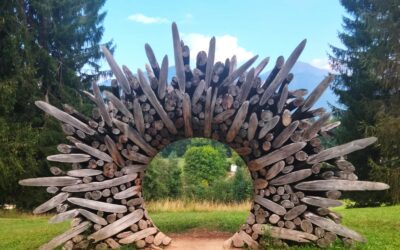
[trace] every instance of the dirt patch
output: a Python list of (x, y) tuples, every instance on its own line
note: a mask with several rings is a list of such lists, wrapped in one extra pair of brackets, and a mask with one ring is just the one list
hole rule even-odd
[(211, 231), (204, 229), (195, 229), (182, 233), (178, 234), (176, 233), (172, 234), (168, 234), (172, 239), (171, 245), (165, 248), (165, 250), (220, 250), (224, 249), (223, 246), (224, 241), (233, 235), (232, 233), (215, 231)]

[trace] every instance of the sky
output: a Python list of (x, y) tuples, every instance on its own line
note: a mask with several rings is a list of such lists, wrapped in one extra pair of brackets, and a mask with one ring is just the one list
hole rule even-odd
[[(120, 65), (126, 65), (134, 72), (148, 63), (144, 49), (145, 43), (150, 43), (160, 64), (164, 54), (168, 55), (170, 65), (174, 64), (171, 27), (172, 21), (177, 23), (181, 38), (191, 49), (191, 60), (195, 58), (198, 51), (203, 50), (207, 51), (209, 41), (212, 36), (216, 36), (216, 61), (222, 61), (235, 54), (239, 64), (255, 55), (259, 55), (258, 61), (268, 56), (274, 62), (278, 56), (283, 55), (286, 59), (291, 52), (303, 39), (307, 38), (307, 45), (299, 60), (320, 68), (329, 69), (328, 61), (329, 45), (340, 46), (341, 44), (337, 36), (342, 29), (342, 17), (346, 13), (338, 0), (296, 0), (220, 1), (216, 0), (176, 1), (108, 0), (103, 9), (107, 14), (104, 23), (105, 32), (103, 38), (103, 43), (112, 39), (116, 47), (114, 56)], [(274, 63), (270, 63), (270, 69)]]

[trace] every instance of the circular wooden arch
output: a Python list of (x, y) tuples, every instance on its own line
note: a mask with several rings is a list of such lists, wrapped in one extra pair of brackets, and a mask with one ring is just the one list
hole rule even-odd
[[(347, 242), (365, 240), (359, 234), (340, 225), (340, 216), (328, 208), (341, 205), (338, 199), (342, 191), (355, 190), (381, 190), (389, 188), (386, 184), (358, 181), (352, 164), (344, 159), (344, 155), (363, 148), (375, 142), (376, 138), (362, 139), (324, 150), (319, 137), (332, 135), (331, 130), (341, 123), (329, 121), (330, 114), (321, 108), (311, 109), (333, 78), (330, 74), (306, 97), (307, 89), (288, 90), (294, 75), (289, 73), (305, 46), (305, 40), (300, 43), (286, 60), (279, 56), (273, 69), (265, 81), (260, 80), (260, 74), (268, 63), (270, 58), (265, 58), (255, 67), (250, 68), (256, 60), (257, 55), (237, 68), (235, 56), (223, 62), (215, 62), (215, 37), (210, 40), (208, 53), (203, 51), (197, 54), (196, 65), (191, 66), (189, 48), (180, 39), (177, 27), (174, 22), (172, 29), (176, 74), (168, 86), (168, 57), (164, 57), (160, 66), (150, 46), (146, 44), (145, 49), (150, 65), (146, 65), (147, 76), (139, 69), (136, 76), (126, 67), (120, 68), (107, 49), (102, 49), (116, 79), (111, 84), (112, 91), (101, 92), (97, 84), (93, 83), (93, 93), (83, 92), (96, 104), (91, 117), (85, 116), (71, 106), (65, 105), (63, 111), (43, 101), (35, 102), (39, 108), (62, 122), (62, 128), (71, 144), (61, 144), (57, 147), (61, 154), (48, 156), (49, 161), (72, 163), (72, 169), (66, 172), (54, 166), (50, 170), (56, 176), (21, 180), (19, 184), (30, 186), (47, 186), (47, 191), (56, 195), (33, 211), (36, 215), (54, 209), (59, 213), (49, 220), (54, 223), (74, 218), (71, 229), (42, 246), (42, 249), (52, 249), (63, 244), (69, 250), (76, 244), (95, 244), (99, 247), (117, 248), (122, 244), (135, 244), (139, 247), (168, 245), (172, 239), (160, 232), (147, 213), (141, 191), (141, 184), (148, 162), (165, 146), (179, 139), (197, 137), (211, 138), (228, 145), (241, 155), (251, 172), (254, 188), (254, 198), (247, 221), (225, 244), (229, 246), (241, 247), (245, 245), (256, 248), (261, 235), (266, 232), (271, 236), (285, 241), (314, 242), (323, 247), (328, 245), (338, 237)], [(75, 244), (71, 239), (86, 232), (90, 236)]]

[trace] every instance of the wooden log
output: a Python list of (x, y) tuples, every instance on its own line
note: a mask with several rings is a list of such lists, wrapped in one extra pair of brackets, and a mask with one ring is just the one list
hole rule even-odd
[(35, 214), (38, 214), (46, 212), (56, 207), (60, 204), (67, 200), (67, 198), (71, 195), (68, 193), (62, 192), (55, 196), (50, 199), (37, 207), (33, 210), (34, 215)]
[(113, 197), (115, 199), (119, 200), (128, 198), (138, 194), (140, 191), (141, 187), (139, 186), (135, 186), (128, 188), (120, 192), (115, 194)]
[(335, 158), (341, 156), (349, 154), (355, 151), (360, 150), (376, 142), (377, 138), (375, 137), (368, 137), (370, 138), (366, 138), (352, 141), (348, 143), (337, 146), (324, 150), (316, 155), (312, 155), (308, 158), (307, 163), (310, 164), (314, 164), (320, 162), (321, 162)]
[(113, 160), (109, 155), (99, 150), (85, 144), (81, 143), (75, 143), (75, 146), (79, 149), (90, 155), (94, 156), (94, 157), (102, 160), (106, 162), (112, 162)]
[(257, 59), (258, 57), (258, 55), (257, 55), (250, 59), (237, 69), (235, 70), (226, 77), (222, 83), (223, 88), (224, 87), (228, 87), (230, 85), (248, 69)]
[(138, 98), (135, 98), (133, 102), (133, 108), (135, 125), (138, 132), (143, 136), (145, 131), (145, 127), (143, 115), (141, 106), (140, 105)]
[(35, 105), (41, 109), (45, 112), (59, 120), (72, 126), (75, 128), (80, 130), (86, 133), (86, 134), (93, 135), (97, 132), (94, 130), (84, 123), (80, 121), (74, 117), (63, 111), (62, 111), (55, 107), (45, 102), (41, 101), (35, 101)]
[(114, 119), (114, 123), (129, 139), (142, 149), (150, 156), (155, 156), (158, 152), (157, 150), (148, 144), (136, 130), (125, 123)]
[(257, 247), (259, 246), (258, 242), (253, 239), (250, 235), (243, 231), (239, 231), (239, 234), (238, 234), (241, 239), (246, 243), (246, 245), (253, 249), (259, 248)]
[(297, 128), (299, 124), (299, 121), (294, 121), (288, 126), (284, 129), (282, 131), (274, 140), (272, 144), (273, 149), (274, 148), (278, 148), (282, 146), (292, 135)]
[(264, 224), (256, 224), (252, 226), (253, 231), (262, 234), (268, 235), (272, 237), (277, 238), (289, 240), (299, 242), (306, 242), (315, 241), (319, 238), (315, 236), (316, 235), (295, 230), (282, 228), (271, 226)]
[(71, 203), (80, 206), (96, 210), (113, 213), (123, 213), (127, 212), (127, 210), (126, 206), (121, 205), (111, 204), (103, 202), (96, 201), (79, 198), (68, 198), (67, 200)]
[(304, 131), (303, 136), (302, 136), (305, 141), (308, 141), (316, 137), (322, 126), (328, 121), (330, 117), (330, 113), (325, 113), (325, 114), (320, 117), (320, 118)]
[(247, 138), (249, 141), (253, 140), (253, 139), (255, 135), (258, 123), (257, 113), (253, 112), (250, 116), (249, 121), (249, 125), (248, 129)]
[(71, 170), (67, 172), (68, 177), (69, 176), (76, 177), (83, 177), (94, 176), (98, 175), (102, 173), (103, 172), (99, 170), (87, 169), (78, 169), (76, 170)]
[(267, 65), (269, 62), (270, 58), (268, 57), (264, 58), (256, 67), (254, 73), (254, 79), (258, 77), (262, 71)]
[(300, 181), (307, 178), (312, 175), (312, 173), (311, 169), (302, 169), (304, 170), (300, 170), (281, 176), (270, 181), (270, 184), (275, 186), (288, 184)]
[(237, 100), (241, 103), (247, 100), (249, 94), (253, 86), (254, 80), (253, 82), (254, 76), (254, 68), (251, 68), (248, 73), (247, 73), (245, 82), (242, 85), (238, 95)]
[[(175, 21), (172, 25), (173, 46), (174, 50), (175, 66), (176, 70), (176, 74), (180, 91), (183, 93), (185, 92), (185, 86), (186, 82), (185, 71), (183, 61), (182, 52), (181, 41), (179, 35), (178, 29), (176, 24)], [(172, 133), (175, 134), (177, 133)]]
[(122, 150), (122, 155), (126, 158), (132, 161), (134, 161), (147, 164), (150, 162), (151, 158), (146, 156), (146, 155), (141, 154), (136, 152), (132, 150), (124, 150), (126, 149)]
[(52, 223), (50, 224), (56, 223), (60, 223), (73, 218), (77, 216), (79, 213), (80, 212), (76, 209), (72, 209), (74, 210), (65, 211), (67, 212), (60, 213), (56, 215), (51, 218), (50, 219), (48, 223)]
[(105, 123), (110, 127), (112, 127), (112, 121), (110, 116), (105, 105), (104, 101), (99, 88), (97, 84), (94, 82), (93, 81), (92, 87), (94, 95), (96, 99), (96, 104), (98, 107), (102, 118)]
[(279, 116), (275, 116), (267, 122), (264, 127), (263, 126), (259, 132), (258, 139), (261, 139), (266, 136), (268, 132), (272, 130), (278, 123), (280, 119), (280, 117)]
[(268, 181), (264, 179), (258, 178), (260, 179), (257, 179), (253, 181), (253, 185), (255, 189), (263, 189), (267, 187), (268, 185)]
[(287, 212), (284, 217), (285, 220), (292, 220), (304, 213), (307, 209), (307, 206), (305, 205), (299, 205), (294, 207)]
[(132, 235), (129, 236), (120, 240), (119, 239), (119, 243), (124, 244), (129, 244), (142, 239), (150, 235), (157, 233), (158, 229), (154, 227), (150, 227), (145, 229), (132, 234)]
[(321, 217), (318, 216), (310, 212), (306, 212), (305, 214), (304, 212), (304, 217), (310, 221), (310, 222), (323, 229), (331, 232), (344, 237), (353, 239), (357, 241), (364, 242), (365, 242), (365, 239), (360, 235), (356, 232), (340, 225), (328, 219)]
[(104, 226), (108, 224), (106, 220), (103, 218), (87, 210), (80, 208), (78, 209), (77, 209), (79, 213), (80, 214), (87, 219), (91, 221), (96, 224)]
[(155, 235), (154, 242), (153, 240), (154, 245), (158, 246), (162, 244), (162, 240), (167, 236), (164, 234), (165, 233), (159, 232)]
[(86, 221), (77, 226), (72, 228), (57, 236), (51, 240), (47, 243), (39, 247), (40, 250), (52, 250), (59, 246), (78, 235), (89, 229), (92, 225), (90, 222)]
[(131, 94), (131, 91), (129, 83), (118, 64), (116, 62), (113, 57), (109, 51), (105, 46), (101, 46), (102, 49), (108, 63), (118, 82), (121, 86), (124, 91), (127, 95)]
[(320, 131), (324, 133), (325, 131), (325, 133), (328, 132), (333, 129), (339, 126), (340, 126), (341, 122), (339, 121), (335, 121), (337, 122), (334, 122), (327, 124), (320, 128), (322, 129)]
[(201, 80), (197, 86), (193, 94), (192, 99), (192, 106), (195, 106), (202, 96), (203, 93), (205, 88), (205, 81), (203, 80)]
[(142, 172), (146, 170), (147, 169), (147, 165), (142, 165), (136, 164), (138, 165), (129, 165), (125, 167), (121, 170), (124, 174), (129, 174), (127, 175), (132, 174)]
[(273, 95), (279, 86), (284, 80), (287, 76), (299, 57), (304, 48), (306, 44), (306, 39), (305, 39), (297, 46), (276, 76), (266, 89), (262, 96), (260, 100), (260, 106), (264, 106), (267, 102), (269, 98)]
[(215, 54), (216, 42), (215, 37), (210, 38), (209, 47), (207, 61), (205, 75), (205, 88), (209, 89), (207, 88), (210, 86), (211, 78), (213, 72), (213, 68), (214, 64)]
[(88, 239), (94, 240), (95, 243), (102, 240), (110, 237), (124, 230), (141, 219), (142, 218), (144, 214), (142, 209), (139, 209), (121, 218), (113, 223), (108, 225), (104, 227), (98, 231), (88, 236)]
[(324, 91), (326, 90), (329, 85), (333, 80), (334, 79), (334, 75), (330, 74), (328, 76), (323, 79), (321, 83), (317, 86), (307, 98), (304, 103), (301, 107), (301, 112), (305, 112), (309, 110), (317, 101), (321, 96)]
[(267, 171), (265, 175), (265, 179), (268, 180), (270, 180), (277, 176), (283, 169), (285, 166), (285, 165), (284, 161), (279, 161), (270, 167)]
[(299, 190), (310, 191), (327, 191), (332, 190), (353, 191), (379, 190), (385, 190), (389, 188), (388, 184), (378, 182), (360, 181), (336, 180), (317, 180), (313, 181), (303, 182), (296, 185), (295, 188)]
[(226, 140), (228, 143), (232, 142), (235, 137), (239, 131), (243, 123), (246, 118), (249, 105), (249, 103), (250, 102), (247, 101), (243, 102), (237, 113), (231, 126), (228, 131), (226, 136)]
[(84, 192), (97, 190), (109, 188), (116, 186), (118, 186), (122, 184), (130, 182), (136, 179), (138, 175), (137, 173), (133, 173), (133, 174), (124, 175), (124, 176), (104, 181), (98, 182), (93, 182), (85, 184), (79, 184), (71, 186), (64, 187), (61, 191), (70, 192)]
[(116, 164), (121, 167), (125, 166), (125, 164), (124, 160), (121, 155), (114, 141), (107, 135), (104, 138), (105, 145), (108, 151), (111, 155), (111, 157)]
[[(145, 93), (149, 100), (152, 105), (157, 112), (161, 119), (165, 124), (165, 125), (170, 133), (175, 135), (177, 132), (176, 128), (174, 124), (168, 116), (164, 109), (155, 95), (149, 84), (144, 76), (142, 71), (138, 68), (139, 83), (144, 93)], [(184, 87), (183, 90), (184, 92)]]
[(305, 147), (306, 143), (304, 142), (295, 142), (297, 143), (292, 143), (285, 146), (255, 160), (249, 162), (248, 166), (250, 170), (251, 171), (255, 171), (274, 163), (284, 159), (289, 156), (295, 153)]
[(282, 112), (285, 104), (287, 100), (288, 96), (288, 84), (285, 84), (283, 88), (281, 93), (280, 94), (279, 100), (277, 104), (277, 112), (278, 114)]
[(215, 123), (219, 124), (224, 122), (233, 116), (236, 112), (236, 110), (234, 109), (229, 109), (227, 110), (222, 112), (217, 115), (213, 118), (213, 123)]
[(104, 94), (109, 101), (125, 116), (131, 119), (133, 119), (134, 118), (132, 114), (125, 105), (125, 104), (121, 102), (121, 100), (112, 93), (108, 91), (103, 91)]
[(53, 155), (47, 156), (46, 160), (53, 161), (67, 163), (75, 163), (86, 162), (90, 160), (91, 159), (90, 155), (84, 154), (56, 154), (58, 155)]
[(18, 183), (23, 186), (70, 186), (82, 183), (82, 181), (81, 180), (77, 178), (64, 176), (59, 176), (61, 177), (46, 177), (32, 178), (20, 180)]
[(162, 61), (161, 69), (159, 77), (158, 86), (158, 96), (161, 100), (165, 98), (167, 88), (168, 72), (168, 57), (169, 56), (165, 55)]
[(148, 59), (153, 72), (156, 78), (159, 78), (160, 72), (160, 68), (156, 58), (154, 54), (153, 50), (149, 44), (147, 42), (145, 45), (145, 49), (146, 55)]
[(300, 200), (304, 203), (314, 206), (325, 208), (341, 206), (344, 204), (342, 202), (337, 200), (326, 198), (315, 196), (307, 196), (303, 198)]
[(204, 137), (209, 138), (211, 135), (211, 125), (214, 111), (217, 93), (218, 93), (218, 88), (215, 89), (214, 93), (212, 93), (212, 87), (210, 87), (207, 89), (206, 96), (205, 111), (204, 112), (205, 116), (204, 121)]
[(193, 137), (192, 121), (192, 117), (191, 112), (192, 114), (191, 107), (190, 97), (186, 92), (183, 96), (183, 107), (182, 105), (183, 113), (184, 125), (185, 133), (185, 137), (187, 138), (189, 138)]
[(286, 213), (286, 209), (280, 205), (268, 199), (266, 199), (262, 197), (259, 195), (255, 195), (254, 198), (254, 202), (255, 202), (261, 205), (274, 213), (278, 215), (285, 215)]

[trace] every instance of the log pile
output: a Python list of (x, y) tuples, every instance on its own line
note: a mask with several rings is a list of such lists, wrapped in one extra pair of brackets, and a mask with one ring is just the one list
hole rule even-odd
[(103, 48), (104, 54), (115, 76), (110, 91), (101, 92), (97, 84), (93, 84), (93, 93), (82, 91), (95, 105), (90, 118), (68, 105), (63, 106), (64, 111), (42, 101), (35, 102), (39, 108), (60, 121), (69, 143), (57, 146), (60, 154), (48, 156), (49, 161), (71, 164), (71, 170), (65, 172), (56, 166), (49, 169), (54, 176), (20, 180), (21, 185), (47, 187), (46, 191), (55, 196), (35, 209), (35, 214), (56, 210), (58, 214), (50, 219), (50, 224), (72, 219), (71, 228), (44, 245), (40, 249), (52, 249), (63, 244), (63, 249), (106, 248), (118, 248), (124, 244), (135, 244), (137, 248), (166, 246), (172, 240), (160, 231), (149, 217), (144, 204), (141, 185), (147, 165), (158, 152), (170, 143), (184, 138), (199, 137), (211, 138), (226, 144), (238, 152), (248, 165), (254, 184), (254, 200), (247, 220), (235, 235), (225, 242), (226, 246), (242, 247), (246, 245), (257, 248), (261, 235), (266, 234), (284, 241), (313, 242), (324, 248), (339, 237), (346, 243), (365, 240), (359, 234), (340, 225), (340, 215), (328, 209), (342, 204), (338, 200), (342, 191), (362, 190), (383, 190), (388, 188), (387, 184), (359, 181), (354, 173), (355, 167), (345, 159), (345, 155), (364, 148), (375, 142), (376, 138), (362, 139), (324, 150), (320, 137), (333, 135), (332, 129), (338, 126), (337, 122), (332, 123), (324, 109), (311, 109), (333, 78), (330, 74), (307, 96), (307, 89), (290, 90), (289, 85), (294, 76), (290, 72), (305, 46), (305, 40), (300, 43), (286, 61), (280, 56), (266, 80), (260, 79), (260, 74), (269, 62), (269, 58), (264, 58), (257, 66), (252, 67), (258, 56), (253, 57), (238, 68), (236, 56), (221, 62), (215, 62), (215, 38), (211, 38), (208, 52), (202, 51), (197, 54), (195, 65), (191, 65), (189, 48), (180, 38), (175, 22), (172, 27), (176, 76), (168, 83), (168, 56), (164, 57), (160, 66), (149, 44), (144, 47), (149, 61), (145, 73), (139, 69), (135, 75), (124, 65), (121, 69), (107, 49)]

